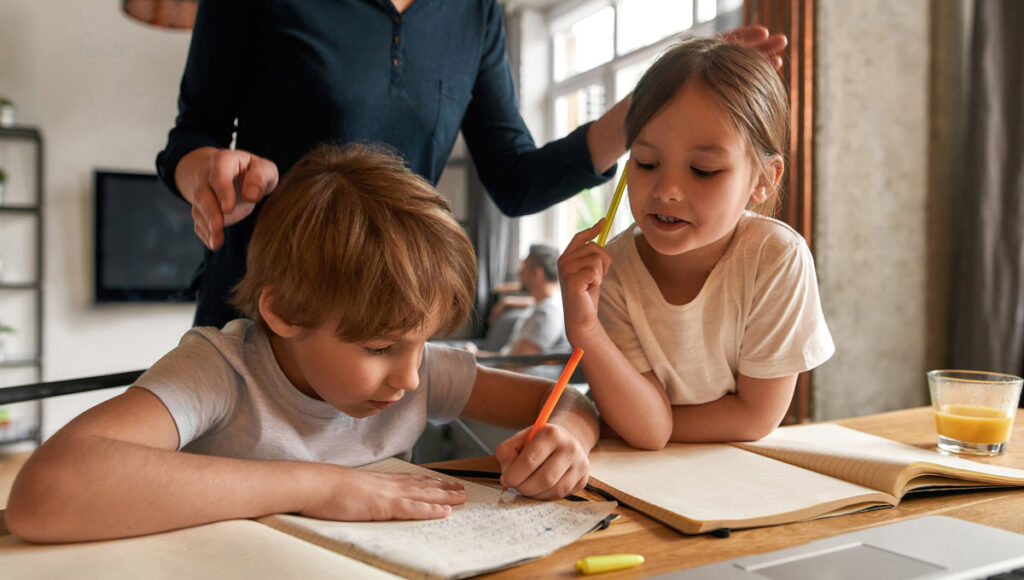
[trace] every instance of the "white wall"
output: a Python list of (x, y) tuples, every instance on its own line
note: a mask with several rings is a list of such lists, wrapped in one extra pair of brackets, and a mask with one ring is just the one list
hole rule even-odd
[[(177, 89), (191, 37), (188, 32), (160, 30), (130, 20), (120, 13), (120, 0), (0, 0), (0, 93), (9, 96), (17, 106), (18, 124), (38, 126), (45, 140), (45, 224), (44, 381), (145, 368), (173, 346), (190, 325), (193, 305), (144, 305), (98, 306), (92, 304), (92, 173), (95, 168), (153, 171), (155, 154), (161, 149), (176, 112)], [(44, 431), (48, 435), (66, 420), (112, 392), (54, 398), (46, 401)]]

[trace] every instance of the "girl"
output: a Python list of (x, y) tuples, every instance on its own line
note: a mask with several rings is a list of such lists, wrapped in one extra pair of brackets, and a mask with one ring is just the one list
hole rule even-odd
[(715, 39), (694, 39), (677, 45), (659, 58), (638, 82), (625, 123), (629, 159), (627, 184), (634, 225), (603, 248), (592, 242), (604, 220), (575, 236), (559, 260), (567, 334), (572, 345), (587, 351), (582, 364), (595, 401), (606, 424), (634, 448), (659, 449), (669, 441), (726, 441), (759, 439), (777, 427), (789, 405), (798, 373), (817, 367), (833, 354), (834, 346), (821, 311), (812, 256), (802, 237), (783, 223), (769, 217), (778, 201), (777, 191), (783, 172), (789, 118), (785, 89), (768, 61), (753, 51)]

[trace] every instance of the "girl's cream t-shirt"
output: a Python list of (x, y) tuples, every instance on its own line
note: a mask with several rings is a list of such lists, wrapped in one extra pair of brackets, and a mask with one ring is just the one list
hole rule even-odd
[(786, 376), (809, 370), (825, 362), (834, 352), (834, 345), (821, 309), (812, 255), (803, 238), (785, 223), (747, 211), (741, 218), (732, 240), (696, 298), (683, 306), (667, 303), (641, 260), (635, 245), (640, 228), (629, 228), (606, 245), (613, 262), (602, 284), (599, 315), (603, 327), (625, 356), (641, 372), (653, 371), (667, 392), (671, 404), (703, 404), (735, 391), (737, 373), (764, 379)]

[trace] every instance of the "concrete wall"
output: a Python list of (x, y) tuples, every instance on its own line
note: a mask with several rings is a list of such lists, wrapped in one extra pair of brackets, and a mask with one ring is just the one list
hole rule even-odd
[[(92, 173), (95, 168), (153, 171), (153, 162), (174, 119), (177, 91), (191, 35), (187, 32), (161, 30), (131, 21), (121, 14), (119, 1), (46, 0), (42, 1), (0, 0), (0, 92), (17, 103), (18, 123), (40, 127), (45, 140), (45, 192), (46, 232), (44, 381), (145, 368), (173, 346), (191, 323), (192, 305), (147, 305), (97, 306), (92, 303)], [(45, 433), (49, 434), (77, 413), (112, 393), (107, 392), (57, 398), (46, 401)]]
[(852, 416), (928, 403), (925, 371), (945, 364), (949, 189), (955, 184), (955, 152), (962, 119), (962, 66), (964, 2), (954, 1), (900, 0), (819, 0), (816, 37), (815, 218), (814, 243), (824, 309), (837, 346), (837, 355), (814, 373), (814, 419)]

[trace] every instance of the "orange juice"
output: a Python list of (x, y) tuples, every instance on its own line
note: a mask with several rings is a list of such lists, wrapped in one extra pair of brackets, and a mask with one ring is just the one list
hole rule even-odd
[(939, 435), (962, 442), (985, 444), (996, 444), (1008, 442), (1014, 418), (995, 408), (974, 405), (960, 404), (943, 405), (941, 410), (935, 412), (936, 427)]

